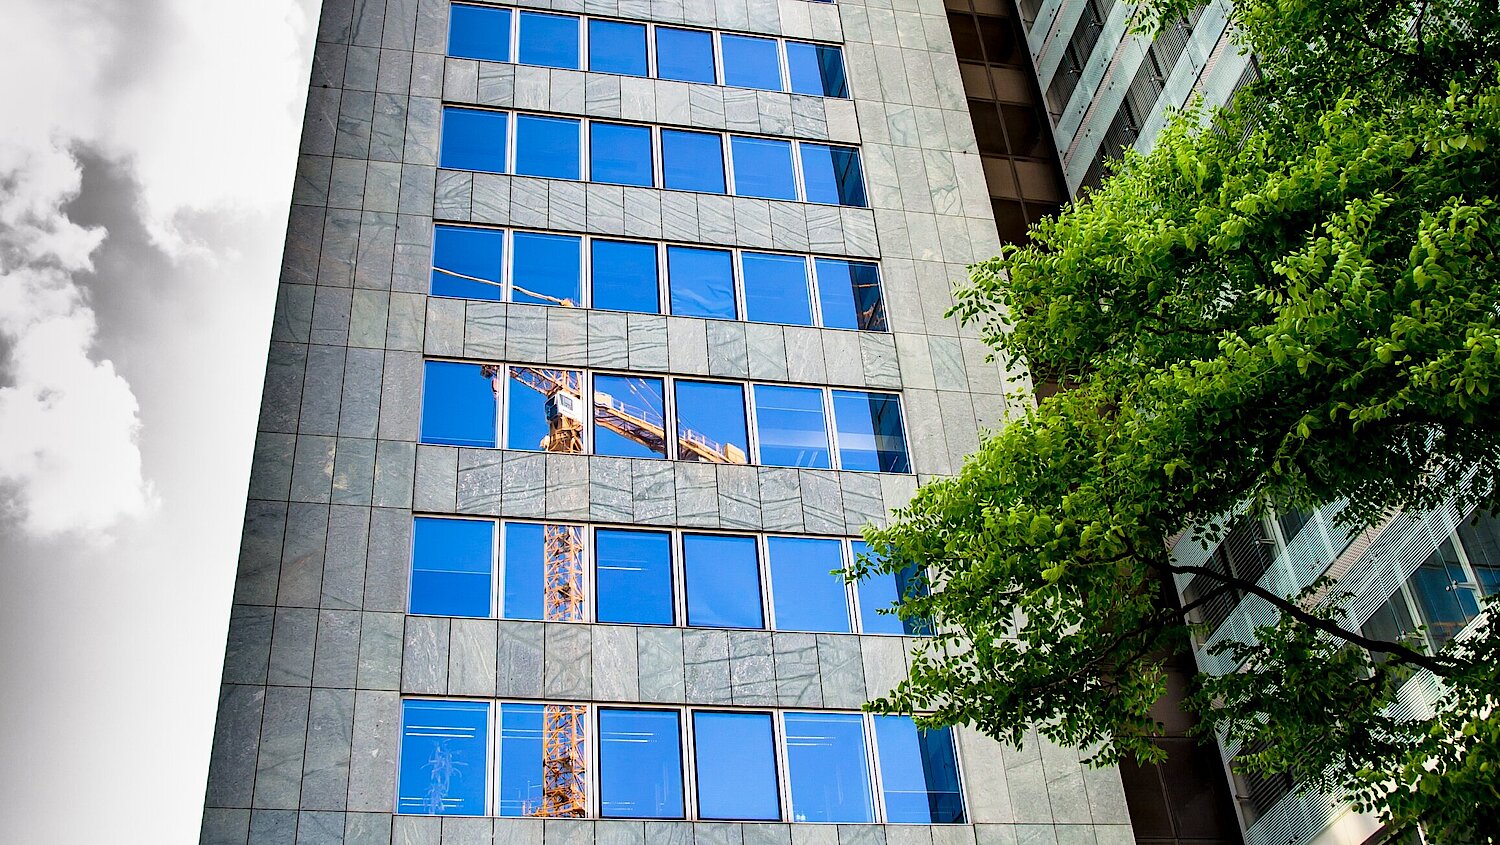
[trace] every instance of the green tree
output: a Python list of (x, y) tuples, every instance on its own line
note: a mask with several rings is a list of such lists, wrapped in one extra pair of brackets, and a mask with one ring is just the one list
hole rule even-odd
[[(1191, 702), (1205, 729), (1267, 749), (1243, 763), (1345, 794), (1402, 830), (1420, 822), (1430, 836), (1446, 842), (1495, 841), (1500, 809), (1500, 638), (1488, 630), (1433, 655), (1413, 643), (1370, 640), (1346, 622), (1338, 597), (1322, 584), (1287, 597), (1205, 568), (1173, 564), (1163, 540), (1188, 530), (1214, 541), (1232, 509), (1306, 508), (1347, 501), (1341, 520), (1364, 522), (1392, 508), (1425, 509), (1451, 499), (1464, 508), (1500, 505), (1500, 196), (1500, 6), (1475, 0), (1235, 0), (1232, 21), (1265, 73), (1228, 112), (1180, 115), (1146, 156), (1129, 153), (1103, 185), (1033, 231), (1033, 241), (974, 267), (955, 308), (1002, 357), (1027, 364), (1034, 378), (1066, 386), (1005, 429), (988, 436), (955, 477), (924, 484), (892, 525), (868, 537), (885, 555), (864, 566), (889, 569), (920, 560), (935, 573), (932, 595), (907, 599), (900, 612), (932, 618), (942, 631), (913, 662), (909, 678), (873, 708), (930, 713), (927, 724), (967, 723), (1014, 743), (1032, 729), (1058, 742), (1098, 748), (1096, 762), (1160, 758), (1148, 709), (1164, 692), (1163, 654), (1190, 647), (1189, 613), (1161, 595), (1171, 575), (1202, 574), (1219, 585), (1195, 605), (1229, 590), (1259, 596), (1280, 610), (1280, 621), (1249, 642), (1223, 645), (1246, 670), (1223, 677), (1200, 676)], [(1434, 673), (1448, 691), (1432, 717), (1400, 722), (1386, 710), (1400, 684), (1418, 670)], [(1159, 0), (1139, 13), (1142, 27), (1176, 19), (1191, 3)]]

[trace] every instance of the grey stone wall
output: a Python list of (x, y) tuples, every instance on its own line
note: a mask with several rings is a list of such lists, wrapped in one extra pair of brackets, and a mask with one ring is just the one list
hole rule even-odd
[[(978, 444), (978, 429), (1004, 423), (1006, 390), (1023, 377), (984, 360), (983, 344), (946, 315), (953, 281), (999, 246), (940, 0), (824, 4), (795, 0), (521, 2), (517, 5), (842, 42), (853, 99), (834, 100), (445, 58), (448, 0), (326, 0), (320, 25), (250, 487), (201, 838), (204, 845), (615, 843), (858, 845), (1126, 845), (1133, 841), (1117, 772), (1082, 768), (1077, 752), (1034, 741), (1018, 752), (970, 731), (958, 731), (968, 826), (758, 824), (416, 817), (393, 815), (401, 696), (432, 695), (854, 709), (904, 676), (909, 640), (893, 637), (432, 618), (405, 614), (413, 511), (851, 536), (905, 502), (923, 477), (951, 473)], [(422, 360), (437, 356), (899, 390), (915, 476), (749, 467), (427, 446), (416, 443)], [(433, 219), (823, 253), (879, 260), (892, 332), (881, 334), (427, 298)], [(438, 125), (442, 102), (483, 104), (859, 144), (872, 208), (858, 209), (438, 170)]]

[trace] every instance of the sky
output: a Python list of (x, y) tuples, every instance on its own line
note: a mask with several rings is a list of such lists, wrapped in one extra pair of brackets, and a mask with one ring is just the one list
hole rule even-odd
[(316, 22), (317, 0), (0, 0), (0, 310), (0, 843), (196, 843), (265, 355)]

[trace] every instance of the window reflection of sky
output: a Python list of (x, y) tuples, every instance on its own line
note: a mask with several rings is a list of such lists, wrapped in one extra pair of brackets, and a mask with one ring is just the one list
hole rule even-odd
[(709, 819), (742, 820), (775, 820), (780, 818), (772, 722), (770, 713), (704, 712), (693, 713), (698, 800), (700, 816)]
[(768, 465), (814, 468), (830, 467), (827, 430), (824, 418), (823, 393), (819, 389), (761, 384), (754, 387), (757, 429), (761, 463)]
[(600, 807), (602, 816), (618, 818), (682, 818), (684, 814), (683, 783), (678, 712), (663, 710), (631, 710), (607, 708), (599, 711)]
[(853, 823), (873, 821), (873, 808), (866, 754), (863, 717), (854, 714), (808, 713), (788, 713), (785, 717), (786, 738), (793, 822), (838, 822)]
[(800, 537), (768, 537), (767, 544), (774, 623), (776, 630), (843, 633), (851, 631), (846, 583), (840, 573), (843, 567), (842, 545), (838, 540)]
[(756, 541), (753, 537), (687, 534), (683, 538), (688, 624), (692, 626), (738, 628), (762, 628), (764, 624), (761, 601), (759, 567)]
[(598, 598), (596, 620), (609, 623), (670, 625), (674, 623), (670, 536), (668, 532), (600, 529), (595, 534), (596, 590)]

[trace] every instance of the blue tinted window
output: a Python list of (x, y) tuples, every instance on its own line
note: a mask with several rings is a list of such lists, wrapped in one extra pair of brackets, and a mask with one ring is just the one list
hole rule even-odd
[(510, 522), (505, 524), (503, 538), (501, 593), (501, 617), (506, 619), (539, 620), (544, 618), (543, 600), (544, 596), (545, 544), (544, 525)]
[(853, 470), (904, 473), (910, 470), (904, 437), (899, 400), (894, 394), (833, 390), (833, 402), (841, 469)]
[(886, 822), (896, 824), (964, 823), (965, 817), (951, 732), (946, 728), (924, 731), (918, 729), (910, 717), (897, 715), (877, 715), (873, 717), (878, 761), (886, 810)]
[(874, 263), (820, 258), (815, 260), (816, 273), (823, 326), (831, 328), (885, 331), (887, 326), (878, 269)]
[(585, 416), (582, 400), (580, 372), (576, 371), (531, 367), (512, 366), (510, 370), (510, 384), (507, 396), (506, 429), (506, 448), (559, 453), (582, 453), (582, 429)]
[(500, 300), (501, 289), (505, 232), (497, 230), (439, 225), (434, 229), (433, 264), (430, 289), (433, 295), (485, 300)]
[[(909, 565), (894, 573), (886, 572), (873, 573), (857, 582), (861, 631), (865, 633), (927, 635), (932, 633), (930, 624), (919, 618), (902, 619), (892, 613), (881, 613), (880, 611), (894, 608), (900, 598), (927, 595), (927, 584), (920, 567)], [(850, 543), (855, 559), (873, 556), (867, 544), (857, 540)]]
[(650, 127), (595, 122), (590, 124), (590, 180), (594, 182), (650, 187), (654, 184), (651, 133)]
[(441, 361), (427, 361), (424, 367), (424, 382), (422, 398), (421, 439), (422, 443), (491, 448), (497, 444), (495, 428), (497, 403), (489, 370), (480, 365)]
[(660, 313), (657, 256), (657, 249), (654, 244), (603, 240), (595, 239), (591, 243), (592, 304), (594, 308), (645, 313)]
[(702, 818), (734, 820), (775, 820), (780, 818), (772, 721), (770, 713), (694, 712), (693, 719), (699, 813)]
[(581, 238), (574, 236), (553, 235), (530, 232), (516, 232), (513, 236), (513, 263), (511, 279), (511, 302), (551, 305), (577, 305), (581, 300)]
[(731, 147), (734, 171), (735, 193), (741, 196), (788, 200), (797, 199), (790, 142), (771, 139), (731, 136)]
[(748, 443), (743, 386), (736, 384), (681, 381), (675, 382), (678, 446), (678, 457), (683, 460), (699, 460), (717, 463), (748, 464)]
[(576, 180), (580, 178), (580, 124), (578, 120), (518, 114), (515, 171), (519, 175)]
[(487, 520), (470, 520), (417, 517), (413, 527), (413, 558), (409, 603), (410, 613), (450, 616), (485, 617), (490, 616), (495, 523)]
[(788, 64), (791, 81), (791, 90), (796, 93), (820, 96), (848, 97), (848, 87), (841, 52), (838, 47), (790, 41), (786, 44)]
[(712, 34), (704, 31), (671, 28), (658, 26), (656, 30), (657, 58), (657, 76), (662, 79), (712, 84), (716, 82)]
[(663, 383), (661, 379), (600, 375), (594, 377), (594, 453), (600, 455), (643, 458), (663, 458), (667, 457)]
[(782, 84), (777, 45), (775, 39), (723, 34), (720, 39), (724, 65), (724, 84), (729, 86), (778, 91), (782, 90)]
[(528, 816), (533, 814), (542, 804), (543, 774), (543, 705), (500, 702), (498, 725), (499, 791), (497, 815), (504, 817)]
[(667, 532), (601, 529), (596, 532), (596, 594), (598, 598), (597, 622), (670, 625), (674, 623), (670, 536)]
[(851, 148), (804, 143), (800, 145), (806, 201), (811, 202), (861, 207), (867, 206), (858, 152)]
[(510, 61), (510, 9), (452, 4), (450, 18), (448, 56), (502, 62)]
[(671, 313), (675, 315), (734, 319), (736, 315), (731, 252), (725, 250), (669, 246), (667, 252)]
[(684, 814), (678, 711), (601, 709), (599, 715), (600, 812), (605, 817), (644, 818), (682, 818)]
[(709, 133), (663, 129), (662, 134), (662, 148), (664, 187), (670, 189), (725, 194), (724, 166), (721, 136)]
[(809, 538), (769, 537), (767, 543), (774, 626), (778, 630), (821, 632), (851, 632), (846, 585), (842, 575), (843, 563), (841, 544), (838, 540)]
[(686, 583), (688, 625), (701, 627), (764, 628), (761, 600), (757, 544), (753, 537), (686, 534), (683, 538), (684, 571)]
[(403, 704), (400, 766), (397, 812), (406, 814), (485, 815), (488, 703), (427, 700), (407, 700)]
[(604, 20), (589, 20), (589, 67), (590, 71), (636, 76), (646, 76), (648, 72), (647, 59), (646, 30), (644, 25)]
[(874, 820), (863, 721), (858, 714), (810, 713), (787, 713), (785, 719), (787, 754), (791, 796), (792, 820), (796, 822), (870, 822)]
[(506, 173), (506, 160), (508, 113), (501, 112), (449, 107), (443, 109), (443, 122), (440, 145), (440, 166), (449, 169), (502, 173)]
[(520, 12), (519, 61), (524, 64), (569, 69), (579, 69), (579, 21), (578, 17), (532, 12)]
[(807, 260), (800, 256), (746, 252), (742, 254), (742, 271), (747, 321), (800, 325), (812, 325), (812, 312), (807, 275)]
[(760, 463), (773, 466), (829, 468), (830, 460), (822, 391), (818, 389), (769, 385), (755, 385), (754, 390), (756, 425), (759, 443)]

